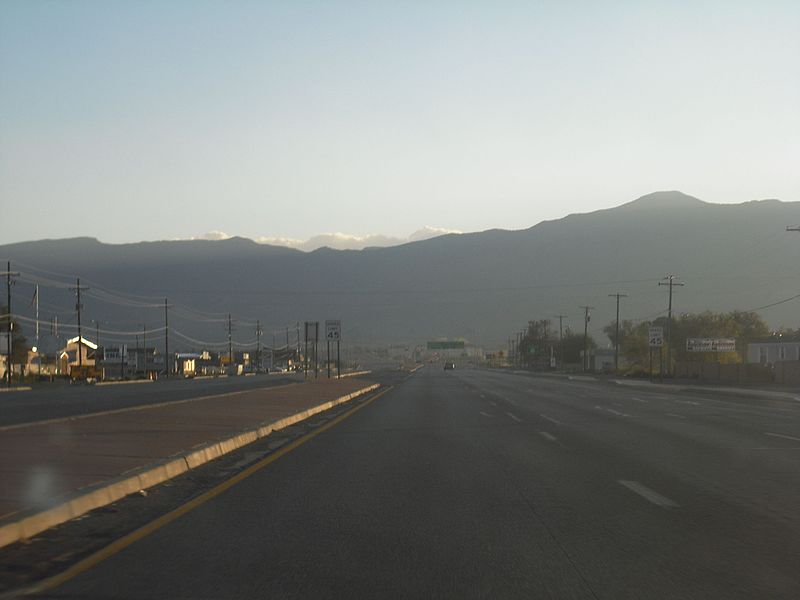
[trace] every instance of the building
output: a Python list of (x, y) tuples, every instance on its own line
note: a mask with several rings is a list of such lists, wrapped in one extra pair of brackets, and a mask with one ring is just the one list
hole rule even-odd
[(96, 344), (82, 337), (76, 337), (67, 340), (66, 346), (59, 351), (59, 372), (63, 374), (69, 374), (71, 367), (80, 365), (87, 366), (95, 366), (98, 347)]
[(155, 347), (139, 348), (132, 349), (128, 347), (126, 352), (129, 371), (134, 374), (143, 375), (148, 378), (157, 378), (159, 373), (165, 373), (165, 365), (164, 356)]
[(780, 362), (800, 361), (800, 337), (772, 336), (772, 337), (748, 343), (747, 347), (746, 362), (752, 364), (773, 365)]

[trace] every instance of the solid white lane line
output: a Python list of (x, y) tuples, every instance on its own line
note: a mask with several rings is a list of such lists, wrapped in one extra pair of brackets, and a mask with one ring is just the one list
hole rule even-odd
[(667, 508), (678, 507), (678, 504), (666, 497), (636, 481), (626, 480), (617, 480), (620, 484), (652, 503)]
[(522, 420), (520, 418), (509, 412), (506, 412), (507, 415), (514, 420), (518, 422), (522, 422)]
[(558, 425), (562, 425), (563, 423), (559, 421), (544, 414), (540, 414), (540, 416), (546, 420)]
[(539, 434), (546, 439), (552, 442), (556, 442), (557, 441), (556, 437), (547, 432), (540, 431)]
[(487, 417), (491, 417), (493, 416), (485, 412), (481, 411), (480, 410), (480, 414)]
[(682, 415), (673, 413), (663, 413), (667, 416), (670, 416), (676, 418), (685, 419), (686, 417)]
[(800, 442), (800, 438), (781, 434), (766, 432), (765, 431), (765, 435), (766, 435), (779, 438), (791, 440)]

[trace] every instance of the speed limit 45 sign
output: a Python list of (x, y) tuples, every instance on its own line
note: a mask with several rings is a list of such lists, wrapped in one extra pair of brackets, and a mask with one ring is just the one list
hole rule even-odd
[(649, 327), (649, 347), (663, 347), (663, 327)]
[(325, 320), (326, 340), (331, 341), (341, 341), (341, 324), (340, 320)]

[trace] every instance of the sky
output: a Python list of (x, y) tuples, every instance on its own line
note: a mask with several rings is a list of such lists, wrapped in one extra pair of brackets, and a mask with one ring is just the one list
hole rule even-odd
[(0, 243), (89, 235), (110, 242), (201, 237), (216, 231), (258, 239), (306, 240), (323, 233), (406, 238), (426, 227), (460, 231), (526, 228), (542, 220), (619, 205), (656, 190), (679, 190), (710, 202), (727, 203), (767, 198), (800, 201), (800, 3), (795, 1), (653, 2), (260, 2), (146, 1), (134, 2), (0, 1)]

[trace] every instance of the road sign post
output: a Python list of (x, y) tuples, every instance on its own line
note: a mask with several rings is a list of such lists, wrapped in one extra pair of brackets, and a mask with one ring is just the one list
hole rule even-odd
[(652, 359), (653, 349), (658, 347), (659, 355), (659, 368), (660, 378), (663, 382), (663, 360), (662, 355), (663, 339), (663, 327), (657, 326), (653, 326), (649, 328), (648, 334), (650, 357), (650, 377), (652, 381)]
[(340, 377), (339, 354), (339, 345), (341, 338), (341, 320), (325, 320), (325, 334), (328, 347), (327, 367), (328, 377), (329, 379), (331, 377), (330, 356), (330, 348), (331, 342), (336, 342), (337, 356), (337, 378)]

